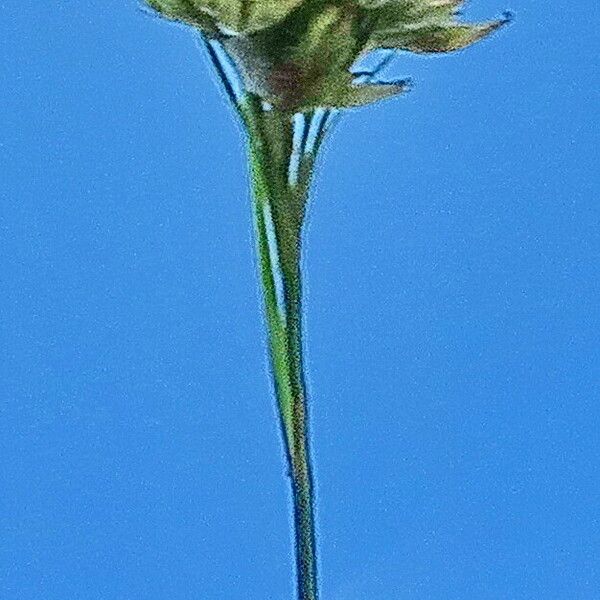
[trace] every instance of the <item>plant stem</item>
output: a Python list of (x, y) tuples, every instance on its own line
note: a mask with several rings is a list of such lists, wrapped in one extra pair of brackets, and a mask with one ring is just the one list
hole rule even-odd
[(310, 177), (306, 178), (306, 185), (299, 187), (289, 182), (288, 170), (292, 147), (293, 127), (288, 115), (263, 111), (259, 102), (250, 97), (241, 112), (248, 132), (255, 228), (273, 377), (292, 488), (298, 600), (318, 600), (313, 486), (309, 442), (306, 388), (303, 369), (302, 334), (302, 291), (300, 265), (300, 243), (304, 206), (308, 192)]

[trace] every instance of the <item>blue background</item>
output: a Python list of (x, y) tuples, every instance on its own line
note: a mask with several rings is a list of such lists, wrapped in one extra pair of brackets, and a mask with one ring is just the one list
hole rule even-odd
[[(496, 16), (507, 7), (516, 11), (516, 22), (492, 39), (457, 55), (435, 58), (401, 56), (391, 72), (416, 80), (411, 95), (346, 115), (328, 144), (307, 229), (305, 266), (308, 290), (306, 320), (318, 493), (323, 600), (595, 600), (600, 598), (600, 352), (598, 129), (598, 8), (596, 0), (552, 2), (477, 0), (466, 13), (473, 19)], [(241, 135), (190, 32), (144, 15), (134, 0), (1, 2), (0, 60), (0, 353), (0, 596), (7, 600), (178, 600), (283, 599), (292, 597), (288, 495), (274, 406), (268, 383)]]

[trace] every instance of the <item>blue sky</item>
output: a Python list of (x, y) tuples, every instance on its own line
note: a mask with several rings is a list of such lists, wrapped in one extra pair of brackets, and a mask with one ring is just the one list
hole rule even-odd
[[(599, 103), (597, 2), (476, 1), (468, 5), (467, 16), (483, 20), (513, 9), (517, 20), (492, 39), (457, 55), (435, 58), (400, 56), (390, 73), (414, 78), (415, 88), (407, 97), (350, 113), (341, 122), (326, 149), (306, 232), (307, 332), (324, 600), (597, 600), (600, 587), (599, 299), (600, 219), (597, 155)], [(0, 595), (8, 600), (182, 600), (279, 599), (292, 597), (288, 496), (274, 406), (267, 378), (241, 134), (191, 34), (144, 15), (134, 0), (28, 2), (2, 1), (0, 29), (0, 198), (0, 371)]]

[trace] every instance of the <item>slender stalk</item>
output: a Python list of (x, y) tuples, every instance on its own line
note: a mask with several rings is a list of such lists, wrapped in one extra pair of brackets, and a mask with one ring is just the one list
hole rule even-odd
[(268, 335), (271, 366), (292, 490), (298, 600), (318, 600), (316, 547), (313, 486), (309, 441), (306, 389), (303, 366), (302, 327), (302, 292), (300, 263), (302, 222), (314, 168), (316, 149), (304, 154), (305, 139), (300, 144), (299, 180), (291, 183), (289, 171), (293, 152), (294, 133), (291, 115), (263, 110), (261, 101), (250, 93), (242, 91), (241, 96), (236, 93), (235, 84), (228, 75), (223, 59), (208, 39), (201, 35), (201, 40), (231, 102), (238, 112), (247, 134), (252, 188), (254, 222), (261, 283)]
[(253, 196), (254, 218), (261, 280), (268, 334), (272, 370), (291, 481), (294, 517), (295, 546), (298, 600), (318, 600), (317, 567), (312, 470), (309, 444), (306, 393), (302, 356), (302, 292), (300, 268), (300, 243), (303, 207), (308, 188), (300, 189), (289, 183), (288, 171), (293, 133), (291, 119), (286, 116), (263, 111), (259, 102), (249, 99), (242, 113), (248, 132)]

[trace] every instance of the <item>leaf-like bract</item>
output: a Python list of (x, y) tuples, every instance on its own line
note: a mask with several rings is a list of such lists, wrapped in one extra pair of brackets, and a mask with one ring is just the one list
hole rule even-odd
[(368, 15), (370, 33), (367, 49), (385, 48), (411, 51), (418, 53), (437, 53), (450, 52), (466, 47), (483, 38), (506, 22), (502, 20), (471, 24), (458, 21), (456, 17), (457, 8), (462, 4), (461, 0), (360, 0)]

